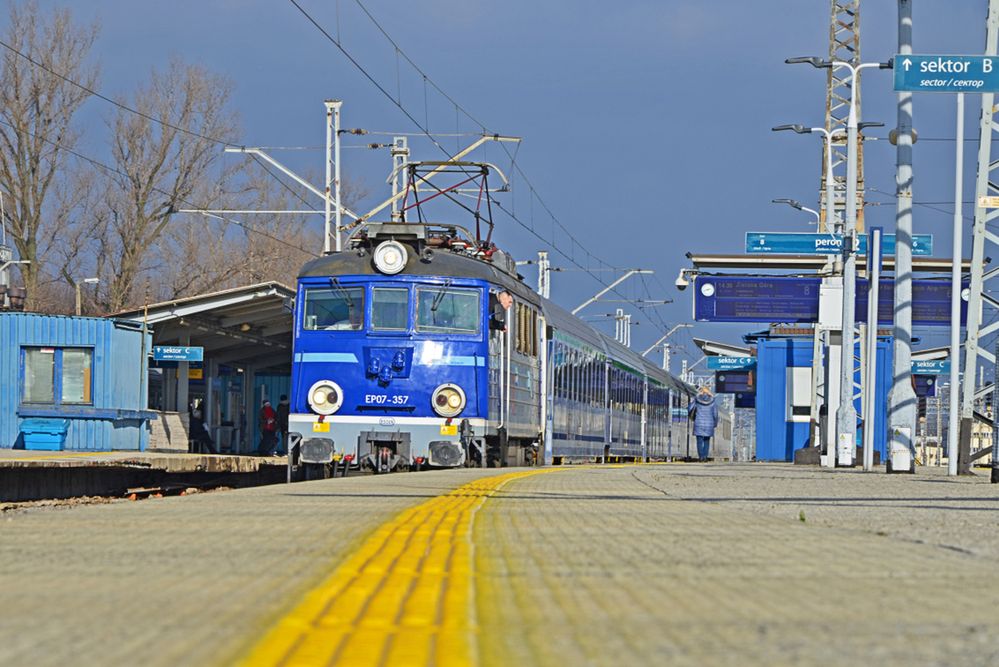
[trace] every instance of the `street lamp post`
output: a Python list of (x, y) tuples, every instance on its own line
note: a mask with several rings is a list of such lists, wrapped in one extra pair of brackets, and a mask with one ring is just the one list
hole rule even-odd
[(82, 316), (82, 297), (81, 288), (82, 284), (95, 284), (99, 283), (99, 278), (95, 277), (91, 278), (86, 278), (75, 283), (75, 316)]
[(846, 206), (843, 236), (843, 255), (842, 350), (840, 360), (840, 400), (836, 414), (837, 458), (842, 465), (852, 465), (855, 453), (857, 426), (857, 414), (853, 399), (854, 356), (853, 351), (853, 331), (855, 322), (857, 209), (858, 129), (857, 95), (859, 90), (859, 74), (861, 70), (873, 68), (886, 69), (891, 67), (890, 63), (862, 63), (855, 65), (842, 61), (829, 61), (814, 57), (786, 59), (789, 64), (807, 63), (817, 68), (846, 68), (850, 70), (851, 92), (847, 131), (848, 151), (846, 185)]
[[(832, 145), (834, 133), (821, 127), (809, 127), (799, 124), (775, 126), (772, 131), (793, 131), (799, 134), (821, 134), (824, 138), (826, 167), (825, 188), (826, 232), (842, 232), (840, 223), (836, 220), (834, 192), (835, 188), (832, 160)], [(812, 444), (822, 442), (819, 403), (819, 388), (826, 383), (819, 378), (824, 373), (823, 357), (823, 332), (817, 322), (814, 335), (812, 373), (812, 402), (810, 418)], [(835, 447), (827, 431), (824, 435), (826, 443), (826, 456), (824, 460), (825, 467), (835, 467)], [(828, 386), (825, 400), (827, 408), (833, 405)], [(835, 273), (841, 273), (841, 267), (837, 264), (830, 269)], [(821, 231), (821, 224), (817, 224), (817, 231)]]
[(798, 210), (810, 213), (814, 216), (814, 222), (818, 230), (820, 223), (821, 217), (819, 212), (811, 208), (803, 206), (799, 201), (787, 198), (776, 198), (778, 199), (773, 199), (771, 203), (779, 203), (786, 204)]

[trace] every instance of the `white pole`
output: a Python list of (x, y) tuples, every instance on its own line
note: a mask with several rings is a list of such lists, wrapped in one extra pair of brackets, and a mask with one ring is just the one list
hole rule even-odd
[(863, 397), (864, 404), (863, 455), (863, 470), (869, 472), (873, 470), (873, 454), (875, 439), (876, 405), (878, 318), (882, 232), (881, 228), (873, 228), (869, 236), (867, 252), (868, 258), (868, 300), (866, 372), (865, 390)]
[(342, 242), (341, 235), (342, 221), (341, 188), (340, 147), (341, 143), (340, 136), (340, 110), (343, 103), (336, 100), (334, 108), (334, 180), (336, 211), (335, 212), (335, 227), (334, 231), (335, 249), (338, 252), (342, 251)]
[[(834, 422), (839, 403), (839, 395), (831, 391), (831, 379), (836, 371), (833, 365), (834, 356), (831, 349), (823, 361), (822, 351), (824, 346), (822, 342), (823, 335), (820, 329), (816, 334), (817, 343), (814, 347), (818, 350), (817, 357), (813, 359), (813, 375), (821, 374), (830, 381), (822, 380), (824, 392), (823, 401), (826, 407), (827, 421)], [(838, 231), (842, 234), (842, 230), (837, 228), (835, 209), (835, 181), (833, 169), (833, 133), (822, 128), (825, 143), (826, 177), (825, 188), (826, 192), (825, 211), (826, 209), (825, 231), (831, 233)], [(826, 440), (826, 450), (825, 467), (836, 468), (836, 442), (830, 437), (828, 428), (819, 438)], [(819, 382), (816, 377), (812, 385), (816, 388), (813, 397), (813, 403), (818, 404), (819, 400), (817, 393)], [(833, 263), (837, 273), (841, 274), (841, 255)], [(818, 409), (815, 416), (819, 422), (816, 432), (821, 433), (822, 427)], [(829, 346), (833, 346), (832, 335), (827, 335)], [(827, 374), (823, 362), (828, 363), (829, 367)], [(834, 427), (831, 433), (835, 433)]]
[[(913, 438), (917, 425), (918, 400), (912, 388), (911, 362), (912, 342), (912, 289), (913, 169), (912, 165), (913, 145), (912, 121), (913, 97), (912, 92), (899, 92), (897, 97), (896, 184), (897, 193), (894, 304), (894, 333), (893, 380), (889, 396), (889, 441), (886, 454), (892, 461), (893, 473), (899, 462), (915, 455)], [(912, 54), (912, 0), (898, 0), (898, 55)]]
[(324, 211), (324, 240), (323, 251), (325, 255), (331, 252), (331, 200), (332, 166), (333, 122), (333, 111), (332, 102), (328, 100), (325, 102), (326, 110), (326, 149), (325, 172)]
[(550, 264), (547, 251), (538, 251), (538, 294), (544, 298), (550, 298)]
[(843, 233), (844, 259), (843, 264), (842, 333), (842, 348), (840, 360), (840, 398), (836, 413), (837, 453), (836, 459), (840, 465), (852, 466), (855, 460), (856, 448), (857, 414), (853, 399), (854, 379), (854, 343), (857, 241), (857, 209), (858, 132), (857, 93), (860, 84), (859, 68), (847, 65), (851, 71), (851, 96), (848, 123), (848, 147), (845, 219)]
[(960, 322), (963, 215), (962, 199), (964, 119), (964, 93), (957, 93), (957, 122), (955, 160), (955, 203), (953, 225), (953, 253), (951, 295), (950, 370), (950, 383), (948, 425), (948, 475), (955, 477), (958, 473), (959, 402), (960, 387), (959, 378), (960, 354)]

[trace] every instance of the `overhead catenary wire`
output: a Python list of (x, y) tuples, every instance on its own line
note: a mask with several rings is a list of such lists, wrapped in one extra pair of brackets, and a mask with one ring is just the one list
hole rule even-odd
[[(520, 167), (516, 164), (516, 170), (529, 188), (533, 200), (537, 199), (551, 220), (570, 240), (570, 253), (559, 247), (554, 238), (548, 239), (538, 233), (533, 224), (529, 225), (522, 220), (509, 208), (505, 207), (490, 195), (489, 199), (502, 211), (541, 242), (548, 245), (572, 263), (588, 272), (599, 284), (608, 285), (575, 258), (576, 246), (585, 253), (587, 257), (606, 267), (615, 268), (587, 250), (558, 218), (543, 199)], [(332, 35), (296, 0), (288, 0), (310, 23), (350, 61), (359, 72), (395, 106), (441, 151), (450, 159), (453, 155), (436, 140), (435, 136), (447, 136), (443, 133), (436, 135), (428, 130), (429, 119), (422, 123), (406, 108), (404, 104), (383, 85), (345, 48), (340, 40)], [(484, 135), (496, 134), (489, 131), (484, 124), (469, 112), (444, 90), (410, 58), (359, 0), (354, 0), (398, 54), (422, 77), (425, 88), (429, 86), (435, 90), (471, 121), (482, 129)], [(504, 149), (512, 160), (513, 156), (504, 145)]]
[(282, 179), (277, 176), (266, 164), (255, 155), (251, 153), (250, 156), (261, 168), (281, 185), (284, 189), (301, 202), (307, 206), (311, 206), (310, 202), (303, 197), (299, 192), (295, 190)]
[[(148, 114), (112, 98), (53, 69), (1, 40), (0, 46), (56, 77), (120, 109), (181, 133), (224, 146), (230, 146), (232, 142), (182, 127), (163, 119)], [(450, 137), (471, 136), (477, 134), (468, 132), (432, 133), (429, 129), (429, 115), (425, 109), (426, 120), (422, 127), (416, 119), (401, 103), (399, 99), (393, 100), (392, 96), (377, 82), (343, 46), (339, 38), (335, 39), (294, 0), (290, 0), (295, 7), (364, 74), (367, 79), (387, 97), (420, 129), (422, 133), (403, 133), (378, 130), (367, 132), (371, 134), (409, 136), (425, 136), (450, 159), (451, 155), (434, 137)], [(485, 126), (448, 94), (431, 78), (400, 48), (359, 0), (355, 0), (361, 9), (411, 66), (419, 72), (424, 80), (424, 88), (429, 85), (449, 101), (459, 111), (485, 131)], [(570, 242), (599, 263), (610, 268), (616, 268), (595, 256), (582, 246), (554, 214), (516, 162), (516, 151), (512, 154), (503, 146), (512, 164), (528, 186), (533, 198), (537, 199), (553, 221), (569, 238)], [(504, 207), (498, 207), (541, 241), (549, 245), (602, 284), (606, 284), (594, 275), (592, 269), (577, 262), (574, 256), (566, 253), (553, 240), (546, 239)], [(119, 170), (58, 143), (43, 139), (47, 142), (105, 171), (124, 176)], [(311, 252), (275, 236), (253, 228), (240, 221), (211, 213), (210, 217), (224, 220), (303, 252)], [(265, 171), (299, 200), (306, 201), (271, 171), (261, 164)], [(309, 149), (312, 147), (285, 147), (289, 150)], [(152, 188), (162, 194), (170, 194), (157, 188)], [(495, 204), (500, 205), (491, 195), (487, 195)], [(18, 130), (5, 122), (12, 130)]]
[[(80, 159), (100, 169), (127, 179), (127, 174), (118, 169), (57, 142), (39, 136), (32, 132), (25, 130), (20, 130), (1, 118), (0, 123), (16, 132), (25, 134), (30, 137), (48, 144)], [(318, 253), (296, 245), (276, 236), (255, 228), (243, 222), (223, 215), (203, 213), (203, 215), (228, 222), (236, 225), (250, 232), (270, 239), (288, 247), (318, 258)], [(168, 197), (174, 197), (172, 193), (152, 185), (151, 190)], [(199, 207), (189, 200), (177, 197), (177, 201), (193, 208)]]
[(222, 145), (232, 145), (229, 142), (178, 126), (162, 119), (154, 117), (111, 98), (60, 73), (53, 70), (43, 63), (36, 60), (0, 39), (0, 45), (13, 53), (54, 76), (86, 92), (123, 110), (182, 133), (211, 142)]
[[(120, 109), (133, 114), (160, 125), (197, 138), (223, 146), (231, 146), (234, 142), (227, 141), (178, 126), (166, 120), (145, 113), (120, 102), (98, 91), (56, 71), (1, 40), (0, 45), (16, 55), (56, 77), (83, 91)], [(278, 176), (254, 156), (253, 158), (269, 175), (301, 201), (308, 204), (298, 193), (293, 190)]]
[[(230, 142), (181, 127), (133, 108), (109, 97), (94, 89), (84, 85), (54, 70), (1, 40), (0, 46), (56, 77), (86, 92), (123, 110), (182, 133), (223, 146), (232, 145)], [(40, 137), (28, 131), (23, 131), (33, 138), (41, 140), (95, 166), (104, 170), (127, 178), (127, 174), (97, 160), (65, 146)], [(204, 215), (229, 222), (252, 232), (279, 242), (289, 247), (312, 255), (312, 252), (272, 235), (253, 228), (240, 221), (213, 214)], [(264, 165), (260, 163), (263, 169), (294, 195), (307, 204), (304, 200)], [(6, 121), (0, 120), (5, 125), (16, 132), (22, 132)], [(156, 191), (167, 196), (172, 194), (158, 188), (152, 188)], [(191, 202), (181, 201), (187, 205)]]
[[(953, 216), (953, 210), (944, 209), (934, 205), (936, 202), (932, 203), (926, 202), (913, 201), (912, 204), (936, 212), (950, 216)], [(893, 202), (897, 198), (897, 194), (887, 192), (867, 185), (867, 190), (890, 198)], [(964, 215), (963, 219), (970, 221), (974, 220), (973, 216)], [(875, 202), (879, 204), (892, 202)], [(939, 202), (942, 203), (948, 203), (953, 204), (953, 202)]]

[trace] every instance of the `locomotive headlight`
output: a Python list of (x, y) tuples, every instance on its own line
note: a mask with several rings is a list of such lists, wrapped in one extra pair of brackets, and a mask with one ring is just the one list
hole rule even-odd
[(308, 393), (308, 402), (310, 407), (315, 413), (326, 416), (334, 414), (341, 406), (343, 399), (343, 394), (341, 388), (336, 383), (331, 380), (320, 380), (312, 385)]
[(466, 398), (462, 389), (456, 385), (452, 384), (445, 384), (438, 387), (434, 392), (431, 401), (434, 411), (439, 415), (443, 417), (454, 417), (461, 413), (466, 404)]
[(408, 257), (407, 249), (400, 243), (393, 240), (389, 240), (378, 245), (373, 254), (373, 259), (376, 269), (384, 274), (393, 275), (402, 271), (406, 264)]

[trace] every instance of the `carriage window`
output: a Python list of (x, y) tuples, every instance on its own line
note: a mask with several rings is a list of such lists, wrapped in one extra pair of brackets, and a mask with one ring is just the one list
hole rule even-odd
[(480, 292), (476, 290), (455, 288), (446, 285), (439, 287), (416, 288), (417, 306), (417, 331), (428, 333), (454, 333), (473, 334), (478, 333), (480, 314), (479, 298)]
[(364, 289), (359, 287), (343, 287), (335, 286), (331, 288), (308, 288), (305, 293), (304, 316), (303, 326), (307, 330), (360, 330), (363, 325), (364, 301)]
[(406, 331), (408, 323), (408, 290), (404, 288), (373, 288), (372, 293), (372, 311), (371, 328), (375, 330)]

